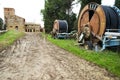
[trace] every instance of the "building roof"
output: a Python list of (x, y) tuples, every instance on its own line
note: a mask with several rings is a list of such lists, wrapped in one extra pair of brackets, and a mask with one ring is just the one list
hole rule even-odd
[(41, 25), (39, 24), (32, 22), (27, 22), (24, 24), (29, 25)]

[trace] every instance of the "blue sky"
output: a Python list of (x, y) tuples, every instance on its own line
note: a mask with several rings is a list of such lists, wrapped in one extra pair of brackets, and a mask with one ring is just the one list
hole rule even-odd
[[(44, 23), (42, 20), (43, 16), (42, 18), (42, 14), (40, 14), (40, 10), (43, 9), (44, 9), (44, 0), (0, 0), (0, 17), (4, 18), (2, 17), (4, 16), (3, 12), (4, 14), (3, 9), (5, 7), (10, 7), (15, 9), (16, 15), (20, 16), (26, 19), (27, 22), (33, 22), (41, 24), (43, 27)], [(114, 4), (114, 0), (102, 0), (102, 4), (105, 5), (113, 5)], [(73, 11), (77, 14), (79, 13), (80, 5), (74, 5), (73, 7)]]

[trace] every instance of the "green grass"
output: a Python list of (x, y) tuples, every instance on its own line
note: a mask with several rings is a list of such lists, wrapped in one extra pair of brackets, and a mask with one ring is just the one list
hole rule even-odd
[(23, 32), (19, 32), (15, 30), (12, 30), (8, 31), (5, 33), (0, 34), (0, 50), (1, 50), (8, 46), (12, 44), (18, 39), (24, 35), (24, 33)]
[(111, 73), (119, 77), (120, 77), (120, 55), (117, 53), (110, 51), (97, 52), (83, 49), (78, 46), (75, 46), (76, 43), (78, 43), (74, 40), (69, 40), (55, 39), (51, 38), (51, 36), (49, 35), (47, 35), (47, 39), (54, 44), (72, 53), (80, 57), (81, 58), (82, 58), (95, 64), (96, 64), (101, 67), (106, 69)]

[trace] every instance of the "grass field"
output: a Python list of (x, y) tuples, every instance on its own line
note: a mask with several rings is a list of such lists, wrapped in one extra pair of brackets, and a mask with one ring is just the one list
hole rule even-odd
[(47, 39), (54, 44), (72, 53), (78, 56), (79, 56), (79, 57), (91, 62), (96, 64), (101, 67), (106, 69), (111, 73), (119, 77), (120, 77), (120, 55), (117, 53), (110, 51), (97, 52), (83, 49), (78, 46), (74, 45), (77, 43), (75, 40), (69, 40), (55, 39), (51, 38), (51, 36), (49, 35), (47, 35)]
[(5, 33), (0, 34), (0, 50), (1, 50), (6, 47), (14, 43), (14, 41), (18, 39), (25, 34), (23, 32), (19, 32), (15, 30), (10, 30), (12, 31), (8, 31)]

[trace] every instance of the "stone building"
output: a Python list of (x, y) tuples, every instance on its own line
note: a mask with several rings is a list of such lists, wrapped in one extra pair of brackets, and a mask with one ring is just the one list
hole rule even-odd
[(17, 29), (15, 30), (21, 31), (25, 31), (25, 25), (24, 27), (25, 23), (25, 19), (16, 15), (15, 16), (15, 12), (14, 8), (4, 8), (4, 16), (7, 28), (6, 26), (7, 31), (8, 30), (12, 30), (10, 29), (14, 30)]
[(30, 23), (26, 23), (25, 26), (25, 31), (28, 32), (40, 32), (41, 27), (40, 24)]
[(7, 31), (8, 30), (16, 30), (21, 31), (25, 32), (23, 31), (28, 32), (40, 32), (41, 27), (40, 24), (30, 23), (26, 23), (24, 18), (20, 17), (16, 15), (15, 14), (15, 9), (13, 8), (4, 8), (4, 16), (7, 28), (6, 26)]

